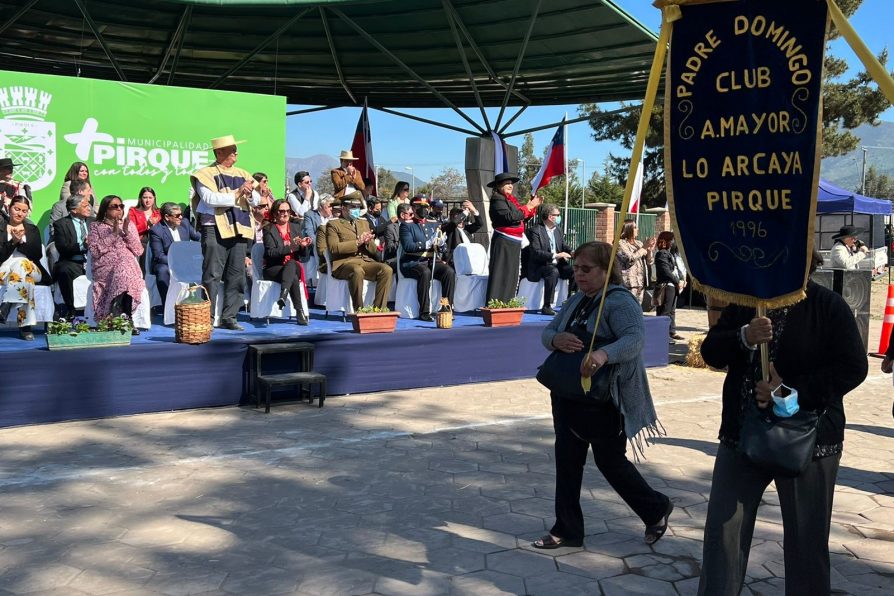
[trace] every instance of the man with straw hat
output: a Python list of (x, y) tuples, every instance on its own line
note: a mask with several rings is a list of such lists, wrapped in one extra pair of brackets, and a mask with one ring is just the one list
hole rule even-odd
[(354, 166), (353, 162), (358, 160), (359, 158), (354, 157), (351, 150), (343, 150), (340, 155), (340, 167), (332, 169), (330, 173), (334, 189), (334, 196), (337, 200), (347, 196), (359, 199), (365, 198), (366, 191), (364, 182), (360, 173)]
[(237, 331), (244, 329), (235, 321), (238, 311), (243, 302), (248, 240), (254, 236), (251, 207), (259, 205), (262, 199), (255, 189), (256, 183), (249, 172), (235, 166), (238, 156), (237, 142), (232, 135), (212, 139), (211, 145), (215, 158), (214, 163), (191, 174), (191, 184), (195, 194), (190, 202), (200, 230), (203, 256), (202, 282), (208, 292), (214, 316), (220, 281), (224, 283), (223, 307), (220, 316), (220, 327)]

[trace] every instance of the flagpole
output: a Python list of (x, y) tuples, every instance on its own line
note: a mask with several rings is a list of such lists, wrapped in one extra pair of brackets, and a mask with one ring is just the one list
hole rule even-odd
[(569, 185), (568, 162), (568, 128), (566, 124), (567, 116), (567, 111), (563, 119), (564, 153), (565, 192), (565, 200), (563, 222), (563, 234), (567, 234), (568, 228), (568, 222), (569, 218), (568, 214), (569, 204)]

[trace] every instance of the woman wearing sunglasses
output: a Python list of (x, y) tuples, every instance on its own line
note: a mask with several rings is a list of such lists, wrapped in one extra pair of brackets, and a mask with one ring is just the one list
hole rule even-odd
[[(108, 195), (101, 200), (96, 219), (90, 226), (87, 241), (92, 264), (93, 283), (94, 317), (97, 322), (110, 315), (124, 314), (131, 317), (139, 305), (145, 285), (138, 261), (143, 252), (143, 247), (136, 229), (124, 215), (124, 207), (122, 199), (116, 195)], [(134, 327), (133, 334), (138, 335), (139, 331)]]
[(288, 200), (278, 199), (272, 204), (272, 224), (266, 226), (263, 232), (264, 252), (264, 264), (263, 275), (265, 280), (274, 281), (282, 284), (278, 305), (284, 309), (286, 297), (291, 297), (293, 307), (299, 325), (307, 325), (308, 321), (302, 307), (301, 284), (305, 278), (304, 271), (299, 259), (308, 251), (313, 240), (309, 237), (301, 237), (299, 223), (289, 221), (292, 213)]

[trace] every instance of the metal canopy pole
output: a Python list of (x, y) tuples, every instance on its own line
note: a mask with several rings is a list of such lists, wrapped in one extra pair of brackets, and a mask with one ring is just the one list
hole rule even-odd
[(127, 79), (120, 65), (106, 42), (94, 21), (87, 10), (83, 0), (74, 0), (76, 4), (101, 47), (109, 59), (114, 69), (118, 75), (121, 81), (127, 82)]
[(436, 126), (466, 134), (472, 136), (476, 136), (479, 134), (474, 131), (439, 122), (409, 114), (402, 113), (388, 108), (369, 106), (370, 108), (390, 114)]
[(299, 115), (321, 111), (333, 109), (341, 106), (323, 106), (319, 107), (311, 108), (299, 110), (286, 112), (286, 116)]
[(311, 10), (311, 8), (307, 8), (299, 12), (263, 41), (254, 49), (235, 65), (229, 69), (208, 87), (212, 89), (216, 88), (222, 83), (231, 75), (237, 71), (250, 61), (273, 41), (277, 39), (296, 22)]
[(173, 81), (173, 78), (177, 68), (188, 28), (190, 24), (192, 9), (190, 5), (189, 9), (190, 9), (183, 26), (183, 32), (178, 42), (176, 52), (175, 52), (171, 68), (168, 76), (167, 85), (171, 85)]
[(524, 105), (514, 114), (498, 132), (501, 136), (505, 130), (526, 110), (528, 106)]
[(171, 55), (172, 50), (176, 47), (182, 47), (180, 41), (185, 34), (185, 28), (192, 11), (192, 5), (187, 5), (184, 9), (177, 27), (163, 55), (162, 60), (153, 76), (147, 83), (152, 85), (161, 75)]
[(356, 31), (373, 46), (388, 57), (399, 66), (413, 78), (449, 107), (483, 134), (485, 130), (467, 115), (444, 95), (442, 94), (411, 68), (385, 47), (355, 22), (346, 15), (338, 8), (327, 8), (338, 16)]
[(342, 70), (340, 62), (337, 55), (333, 39), (325, 11), (321, 5), (319, 11), (323, 26), (338, 77), (340, 83), (346, 93), (354, 104), (358, 104), (357, 100), (348, 86)]
[(496, 128), (499, 129), (505, 109), (508, 104), (509, 98), (514, 86), (533, 31), (542, 2), (542, 0), (538, 0), (532, 13), (528, 29), (526, 33), (516, 61), (510, 81), (509, 86), (506, 91), (497, 120)]
[(450, 13), (449, 6), (449, 0), (443, 0), (445, 10), (457, 48), (459, 54), (469, 79), (470, 84), (488, 132), (491, 131), (491, 126), (488, 118), (473, 74), (470, 67), (463, 44), (458, 32), (454, 18)]
[[(461, 19), (458, 12), (449, 0), (442, 0), (452, 15), (457, 25), (481, 64), (484, 67), (492, 81), (505, 89), (509, 89), (509, 86), (501, 80), (490, 66), (480, 49), (477, 45)], [(529, 105), (532, 103), (530, 99), (513, 89), (511, 93)]]
[[(518, 131), (504, 135), (503, 138), (507, 138), (554, 127), (561, 123), (561, 122), (544, 125)], [(603, 117), (623, 113), (633, 109), (631, 106), (610, 111), (601, 112), (599, 117)], [(571, 124), (589, 120), (590, 116), (588, 115), (568, 120), (564, 120), (566, 124)], [(641, 106), (633, 106), (637, 108)]]
[(38, 0), (30, 0), (22, 7), (4, 23), (0, 27), (0, 35), (4, 32), (37, 3)]

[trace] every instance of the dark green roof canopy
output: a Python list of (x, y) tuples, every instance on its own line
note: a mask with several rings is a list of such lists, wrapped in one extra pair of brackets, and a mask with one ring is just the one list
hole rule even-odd
[(639, 99), (643, 96), (657, 38), (609, 0), (277, 0), (5, 0), (5, 22), (0, 23), (0, 68), (32, 72), (285, 95), (290, 103), (328, 106), (361, 105), (365, 98), (372, 107), (450, 107), (563, 104)]

